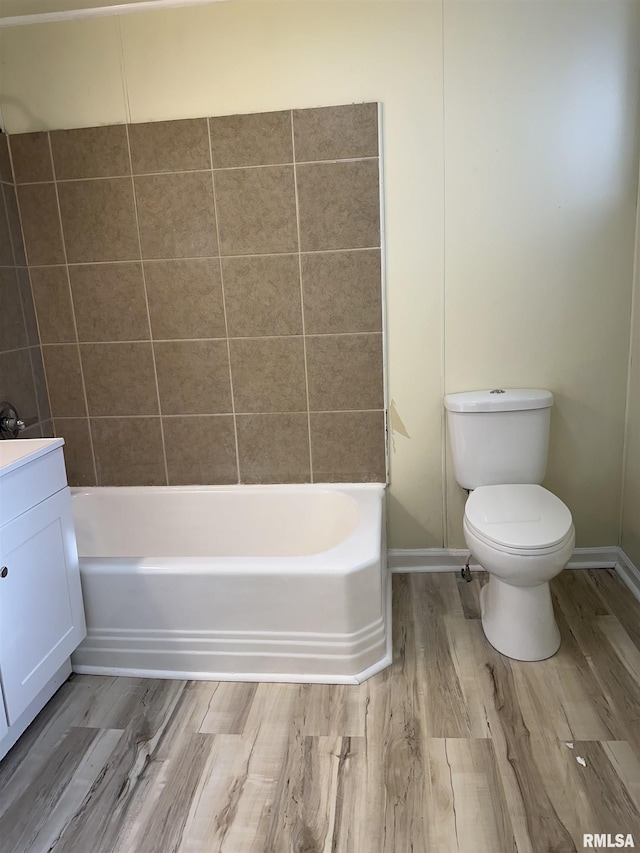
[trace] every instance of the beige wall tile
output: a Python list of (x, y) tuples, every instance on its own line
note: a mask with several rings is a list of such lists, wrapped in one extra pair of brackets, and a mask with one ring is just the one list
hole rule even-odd
[(174, 121), (131, 124), (128, 129), (131, 151), (132, 166), (134, 174), (165, 172), (176, 172), (192, 170), (207, 169), (211, 166), (207, 120), (203, 118)]
[(65, 263), (55, 184), (42, 184), (24, 185), (18, 188), (18, 199), (26, 252), (29, 265), (48, 265)]
[(52, 131), (50, 135), (56, 176), (56, 180), (125, 176), (131, 173), (125, 125), (106, 125), (108, 126)]
[(291, 114), (289, 111), (258, 113), (210, 118), (211, 147), (213, 168), (222, 168), (290, 163), (293, 161), (292, 145)]
[(375, 247), (380, 245), (378, 160), (361, 160), (344, 162), (313, 164), (304, 164), (296, 167), (300, 223), (301, 251)]
[(85, 418), (57, 418), (54, 422), (55, 436), (65, 438), (64, 455), (68, 485), (73, 486), (97, 486), (89, 426), (89, 420)]
[(149, 324), (142, 271), (142, 266), (140, 262), (70, 266), (69, 271), (79, 340), (86, 342), (109, 341), (146, 340), (150, 338)]
[(237, 471), (234, 420), (232, 416), (212, 416), (172, 417), (162, 418), (166, 452), (169, 485), (212, 484), (228, 484), (237, 483)]
[(87, 414), (78, 347), (75, 343), (63, 345), (44, 345), (42, 350), (52, 417), (86, 417)]
[(49, 141), (49, 136), (47, 132), (36, 132), (11, 136), (10, 145), (14, 175), (16, 184), (31, 182), (48, 182), (53, 180), (53, 174)]
[(32, 346), (40, 343), (30, 280), (29, 273), (26, 268), (20, 267), (17, 270), (17, 274), (26, 329), (28, 344)]
[[(23, 439), (30, 439), (43, 438), (42, 425), (39, 423), (33, 425), (22, 430), (18, 436), (17, 435), (18, 440)], [(43, 437), (49, 437), (48, 435)]]
[[(42, 349), (40, 346), (32, 346), (29, 350), (34, 381), (34, 385), (39, 414), (40, 419), (44, 421), (51, 417), (51, 411), (43, 358)], [(43, 436), (47, 437), (44, 431), (43, 425)]]
[(378, 125), (377, 118), (378, 104), (370, 103), (311, 109), (294, 110), (293, 117), (296, 162), (353, 158), (374, 157), (378, 156)]
[(97, 261), (130, 260), (140, 257), (132, 184), (129, 178), (111, 178), (65, 182), (58, 184), (61, 212), (68, 263), (89, 263)]
[(306, 410), (306, 391), (303, 344), (302, 337), (275, 337), (251, 339), (234, 339), (230, 341), (231, 365), (235, 411), (248, 413), (271, 412), (286, 412)]
[(313, 482), (385, 482), (384, 416), (383, 411), (377, 412), (347, 412), (311, 413), (310, 417), (313, 470)]
[(226, 332), (219, 259), (188, 259), (186, 260), (145, 261), (144, 266), (152, 331), (154, 339), (207, 338), (226, 337)]
[(294, 252), (298, 250), (296, 212), (293, 166), (274, 166), (254, 169), (240, 169), (216, 172), (215, 177), (216, 202), (219, 221), (220, 251), (222, 255), (233, 255)]
[(211, 174), (204, 172), (187, 172), (175, 174), (135, 177), (135, 185), (143, 259), (157, 258), (205, 257), (217, 255), (217, 240)]
[(102, 486), (123, 485), (166, 485), (166, 477), (160, 419), (159, 417), (128, 417), (126, 418), (92, 418), (90, 424), (97, 470), (98, 484)]
[(298, 414), (276, 414), (238, 415), (236, 419), (237, 424), (240, 477), (242, 483), (297, 483), (310, 481), (309, 439), (308, 420), (306, 413)]
[(116, 343), (80, 344), (80, 350), (85, 381), (89, 413), (91, 417), (122, 415), (146, 415), (158, 413), (158, 401), (151, 343), (139, 343)]
[(5, 200), (9, 230), (13, 251), (15, 265), (26, 265), (26, 259), (22, 231), (15, 188), (11, 185), (5, 183), (2, 187), (2, 194)]
[(38, 418), (38, 411), (29, 353), (29, 349), (22, 349), (0, 354), (0, 400), (7, 400), (13, 404), (23, 420), (27, 421)]
[(16, 271), (13, 267), (0, 267), (0, 352), (27, 347), (27, 338)]
[(0, 181), (5, 182), (13, 182), (13, 176), (9, 154), (8, 138), (6, 133), (0, 130)]
[(299, 264), (297, 255), (266, 256), (223, 258), (222, 265), (229, 337), (302, 334), (302, 319)]
[(380, 332), (382, 323), (380, 250), (370, 250), (314, 253), (302, 255), (301, 259), (305, 328), (307, 334), (325, 334), (347, 332)]
[(0, 266), (14, 266), (14, 257), (10, 232), (9, 224), (3, 200), (3, 196), (0, 196), (0, 201), (2, 204), (0, 207)]
[(172, 341), (156, 342), (154, 347), (162, 414), (210, 414), (232, 412), (227, 344), (225, 340), (206, 340), (202, 341)]
[(356, 409), (381, 409), (383, 405), (383, 391), (382, 334), (363, 334), (362, 335), (310, 336), (306, 337), (307, 367), (309, 390), (309, 406), (311, 411), (330, 411)]
[(63, 343), (76, 341), (76, 334), (71, 296), (66, 266), (32, 267), (31, 278), (33, 294), (38, 321), (40, 338), (42, 343)]

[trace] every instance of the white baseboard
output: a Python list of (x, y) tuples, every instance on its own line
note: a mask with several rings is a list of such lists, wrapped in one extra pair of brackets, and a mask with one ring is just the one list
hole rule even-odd
[[(388, 549), (388, 565), (392, 573), (408, 573), (417, 572), (430, 573), (459, 571), (465, 564), (470, 551), (463, 549), (430, 548), (432, 549)], [(576, 548), (567, 566), (570, 569), (614, 569), (620, 578), (636, 599), (640, 602), (640, 571), (620, 547), (616, 546), (597, 548)], [(470, 564), (471, 571), (481, 570), (480, 566), (473, 559)]]
[(451, 572), (463, 567), (469, 554), (468, 550), (458, 549), (430, 548), (432, 549), (388, 549), (388, 565), (392, 573), (429, 572)]
[[(389, 549), (388, 554), (388, 565), (393, 573), (426, 572), (449, 572), (463, 568), (470, 551), (463, 549), (451, 549), (433, 548), (431, 549)], [(598, 548), (576, 548), (567, 566), (571, 569), (617, 568), (620, 558), (621, 550), (616, 546)], [(472, 571), (482, 570), (480, 566), (472, 559), (470, 566)], [(640, 583), (640, 573), (637, 581)]]

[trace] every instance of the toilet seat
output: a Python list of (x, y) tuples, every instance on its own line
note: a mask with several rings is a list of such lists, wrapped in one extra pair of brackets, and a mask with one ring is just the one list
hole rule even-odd
[(562, 549), (574, 534), (571, 513), (562, 501), (543, 487), (533, 484), (502, 484), (478, 487), (470, 494), (465, 507), (465, 523), (475, 536), (494, 549), (508, 553), (534, 556), (546, 554)]

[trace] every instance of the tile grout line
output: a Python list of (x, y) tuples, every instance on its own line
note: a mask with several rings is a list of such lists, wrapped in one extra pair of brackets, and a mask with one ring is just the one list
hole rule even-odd
[(211, 182), (214, 208), (215, 227), (218, 252), (218, 260), (220, 276), (220, 280), (227, 352), (230, 389), (236, 459), (236, 469), (237, 483), (241, 485), (241, 479), (239, 447), (237, 421), (235, 405), (235, 399), (231, 361), (230, 342), (227, 313), (222, 260), (220, 241), (220, 233), (213, 163), (213, 154), (212, 150), (210, 120), (206, 118), (209, 150)]
[[(149, 341), (151, 348), (151, 352), (157, 399), (161, 441), (162, 445), (165, 479), (165, 484), (169, 485), (168, 465), (162, 415), (162, 410), (155, 353), (154, 341), (150, 315), (145, 269), (143, 259), (137, 200), (133, 173), (130, 178), (134, 209), (140, 264), (149, 331)], [(132, 170), (132, 159), (128, 123), (125, 128), (130, 169)]]
[[(306, 338), (351, 337), (381, 337), (383, 332), (377, 331), (313, 333), (307, 333)], [(78, 340), (82, 344), (103, 345), (134, 344), (150, 344), (150, 338), (139, 338), (137, 339), (102, 340)], [(258, 335), (230, 336), (229, 340), (259, 340), (290, 339), (301, 338), (302, 334), (295, 335)], [(208, 338), (154, 338), (153, 343), (184, 343), (206, 341), (223, 341), (228, 339), (224, 337), (212, 337)], [(56, 341), (44, 343), (45, 346), (64, 346), (75, 342), (72, 341)], [(14, 349), (22, 349), (25, 347), (18, 347)]]
[[(47, 136), (57, 208), (67, 284), (71, 307), (76, 346), (85, 406), (88, 432), (96, 486), (98, 483), (97, 463), (89, 415), (89, 410), (85, 379), (78, 335), (73, 294), (71, 285), (67, 251), (57, 181), (50, 134), (47, 130)], [(55, 426), (55, 418), (52, 411), (52, 419)], [(49, 393), (48, 379), (47, 381), (48, 392)], [(35, 309), (35, 297), (34, 299), (34, 311)], [(45, 380), (47, 373), (45, 368)], [(52, 400), (49, 398), (50, 406)], [(35, 313), (37, 319), (37, 309)]]
[[(91, 416), (91, 420), (110, 419), (116, 420), (121, 419), (160, 418), (169, 420), (175, 418), (217, 418), (232, 417), (234, 412), (219, 412), (215, 413), (156, 414), (151, 413), (128, 415), (99, 415)], [(306, 414), (306, 410), (292, 410), (294, 411), (254, 412), (238, 412), (236, 417), (265, 417), (298, 414)], [(310, 410), (314, 414), (376, 413), (385, 411), (381, 408), (377, 409), (362, 409), (318, 410)], [(77, 420), (82, 418), (75, 416), (64, 416), (56, 420)]]
[(306, 333), (302, 271), (300, 220), (297, 171), (295, 145), (294, 120), (294, 111), (290, 110), (290, 117), (294, 183), (298, 250), (297, 254), (299, 279), (301, 310), (304, 367), (308, 434), (309, 460), (310, 482), (314, 483), (313, 468), (313, 456), (311, 438), (311, 422), (309, 396), (309, 387)]
[[(168, 171), (146, 172), (134, 172), (132, 166), (130, 174), (102, 175), (60, 179), (58, 183), (80, 183), (90, 181), (101, 181), (117, 179), (126, 179), (130, 177), (155, 177), (176, 174), (201, 173), (231, 171), (256, 170), (287, 167), (298, 165), (318, 165), (359, 162), (378, 159), (374, 156), (308, 161), (274, 163), (229, 167), (215, 167), (211, 166), (207, 169), (176, 169)], [(18, 185), (23, 186), (30, 186), (51, 183), (50, 181), (25, 181)], [(130, 124), (134, 125), (137, 123), (128, 123), (122, 126), (128, 129)]]
[[(298, 252), (273, 252), (221, 255), (209, 255), (160, 258), (145, 258), (143, 263), (164, 263), (178, 261), (211, 260), (225, 259), (241, 259), (303, 255), (336, 254), (368, 252), (380, 252), (380, 246), (365, 246), (342, 249), (309, 250)], [(120, 260), (116, 259), (104, 261), (78, 262), (67, 263), (69, 267), (82, 266), (112, 265), (137, 263), (141, 259), (135, 258)], [(35, 268), (63, 266), (65, 264), (33, 264)]]

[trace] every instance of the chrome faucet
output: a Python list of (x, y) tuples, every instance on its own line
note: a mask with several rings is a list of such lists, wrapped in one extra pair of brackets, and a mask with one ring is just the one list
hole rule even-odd
[(18, 414), (14, 407), (10, 402), (0, 402), (0, 439), (18, 438), (18, 433), (25, 429), (25, 422), (19, 418)]

